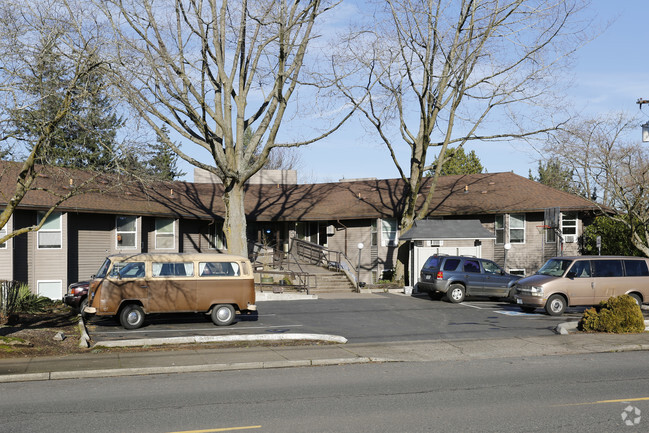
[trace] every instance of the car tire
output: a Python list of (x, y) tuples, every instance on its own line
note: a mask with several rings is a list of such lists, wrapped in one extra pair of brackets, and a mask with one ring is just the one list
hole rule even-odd
[(636, 302), (638, 306), (642, 307), (642, 301), (639, 295), (635, 293), (630, 293), (629, 296), (633, 298)]
[(567, 306), (565, 298), (560, 295), (552, 295), (547, 301), (545, 306), (545, 310), (549, 315), (554, 316), (559, 316), (563, 314)]
[(83, 312), (85, 308), (88, 304), (88, 300), (86, 296), (80, 303), (79, 308), (79, 314), (81, 315), (82, 319), (86, 319), (87, 318), (87, 314)]
[(520, 306), (521, 310), (526, 313), (533, 313), (536, 309), (536, 307), (524, 306)]
[(213, 307), (211, 314), (211, 318), (214, 324), (218, 326), (227, 326), (233, 323), (235, 319), (235, 310), (232, 305), (226, 304), (220, 304)]
[(448, 300), (452, 303), (460, 303), (464, 300), (465, 296), (465, 287), (460, 284), (452, 284), (448, 289), (446, 296)]
[(130, 330), (140, 328), (144, 322), (145, 315), (143, 310), (141, 306), (136, 304), (129, 304), (124, 307), (120, 313), (119, 317), (121, 325), (126, 329)]

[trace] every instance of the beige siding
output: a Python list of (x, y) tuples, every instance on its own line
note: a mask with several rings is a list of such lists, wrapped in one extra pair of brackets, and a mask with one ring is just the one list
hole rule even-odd
[[(95, 274), (105, 259), (110, 253), (114, 236), (114, 216), (97, 215), (87, 219), (87, 215), (81, 215), (74, 219), (78, 226), (78, 243), (77, 247), (78, 255), (78, 261), (77, 270), (71, 269), (70, 278), (76, 280), (69, 283), (88, 279), (91, 275)], [(70, 251), (72, 256), (74, 251)]]

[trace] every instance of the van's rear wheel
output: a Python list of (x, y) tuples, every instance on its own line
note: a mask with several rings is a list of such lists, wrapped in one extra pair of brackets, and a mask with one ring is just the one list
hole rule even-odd
[(545, 308), (546, 312), (550, 315), (555, 316), (559, 316), (563, 314), (567, 306), (566, 301), (561, 295), (552, 295), (546, 303)]
[(123, 308), (119, 316), (121, 325), (126, 329), (136, 329), (142, 326), (144, 319), (145, 315), (142, 307), (136, 304), (129, 304)]
[(630, 293), (629, 296), (633, 298), (637, 304), (638, 306), (642, 307), (642, 301), (639, 295), (635, 293)]
[(229, 325), (233, 323), (235, 318), (235, 311), (232, 305), (226, 304), (217, 305), (212, 309), (211, 318), (214, 324), (220, 326), (225, 326)]

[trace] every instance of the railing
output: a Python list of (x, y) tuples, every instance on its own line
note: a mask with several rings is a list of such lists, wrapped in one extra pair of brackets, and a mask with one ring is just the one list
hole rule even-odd
[(313, 243), (295, 238), (293, 238), (289, 253), (293, 256), (315, 265), (326, 267), (331, 270), (344, 273), (358, 291), (359, 287), (356, 277), (357, 270), (348, 257), (343, 252), (330, 250), (318, 244)]
[[(271, 287), (275, 290), (280, 290), (285, 287), (300, 290), (304, 290), (308, 293), (310, 288), (317, 288), (317, 277), (304, 271), (296, 259), (291, 260), (292, 253), (285, 253), (282, 251), (256, 243), (249, 245), (250, 259), (255, 268), (255, 272), (260, 274), (260, 282), (258, 284), (263, 292), (263, 287)], [(277, 282), (275, 276), (280, 276)], [(297, 267), (292, 271), (291, 266)], [(272, 269), (265, 269), (269, 265)]]

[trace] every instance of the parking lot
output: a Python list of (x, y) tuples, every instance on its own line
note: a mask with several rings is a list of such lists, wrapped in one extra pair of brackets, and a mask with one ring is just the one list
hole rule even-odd
[(354, 343), (393, 341), (447, 340), (485, 338), (504, 338), (552, 335), (558, 323), (579, 320), (584, 308), (571, 308), (561, 317), (548, 316), (540, 309), (533, 313), (524, 313), (515, 305), (506, 302), (471, 298), (460, 304), (432, 300), (426, 295), (380, 294), (362, 294), (322, 295), (318, 300), (278, 301), (258, 302), (258, 314), (238, 316), (234, 325), (223, 327), (215, 326), (205, 314), (184, 314), (148, 315), (142, 328), (130, 331), (123, 329), (115, 319), (95, 317), (88, 321), (88, 330), (93, 341), (204, 335), (210, 336), (229, 335), (295, 333), (309, 333), (339, 335)]

